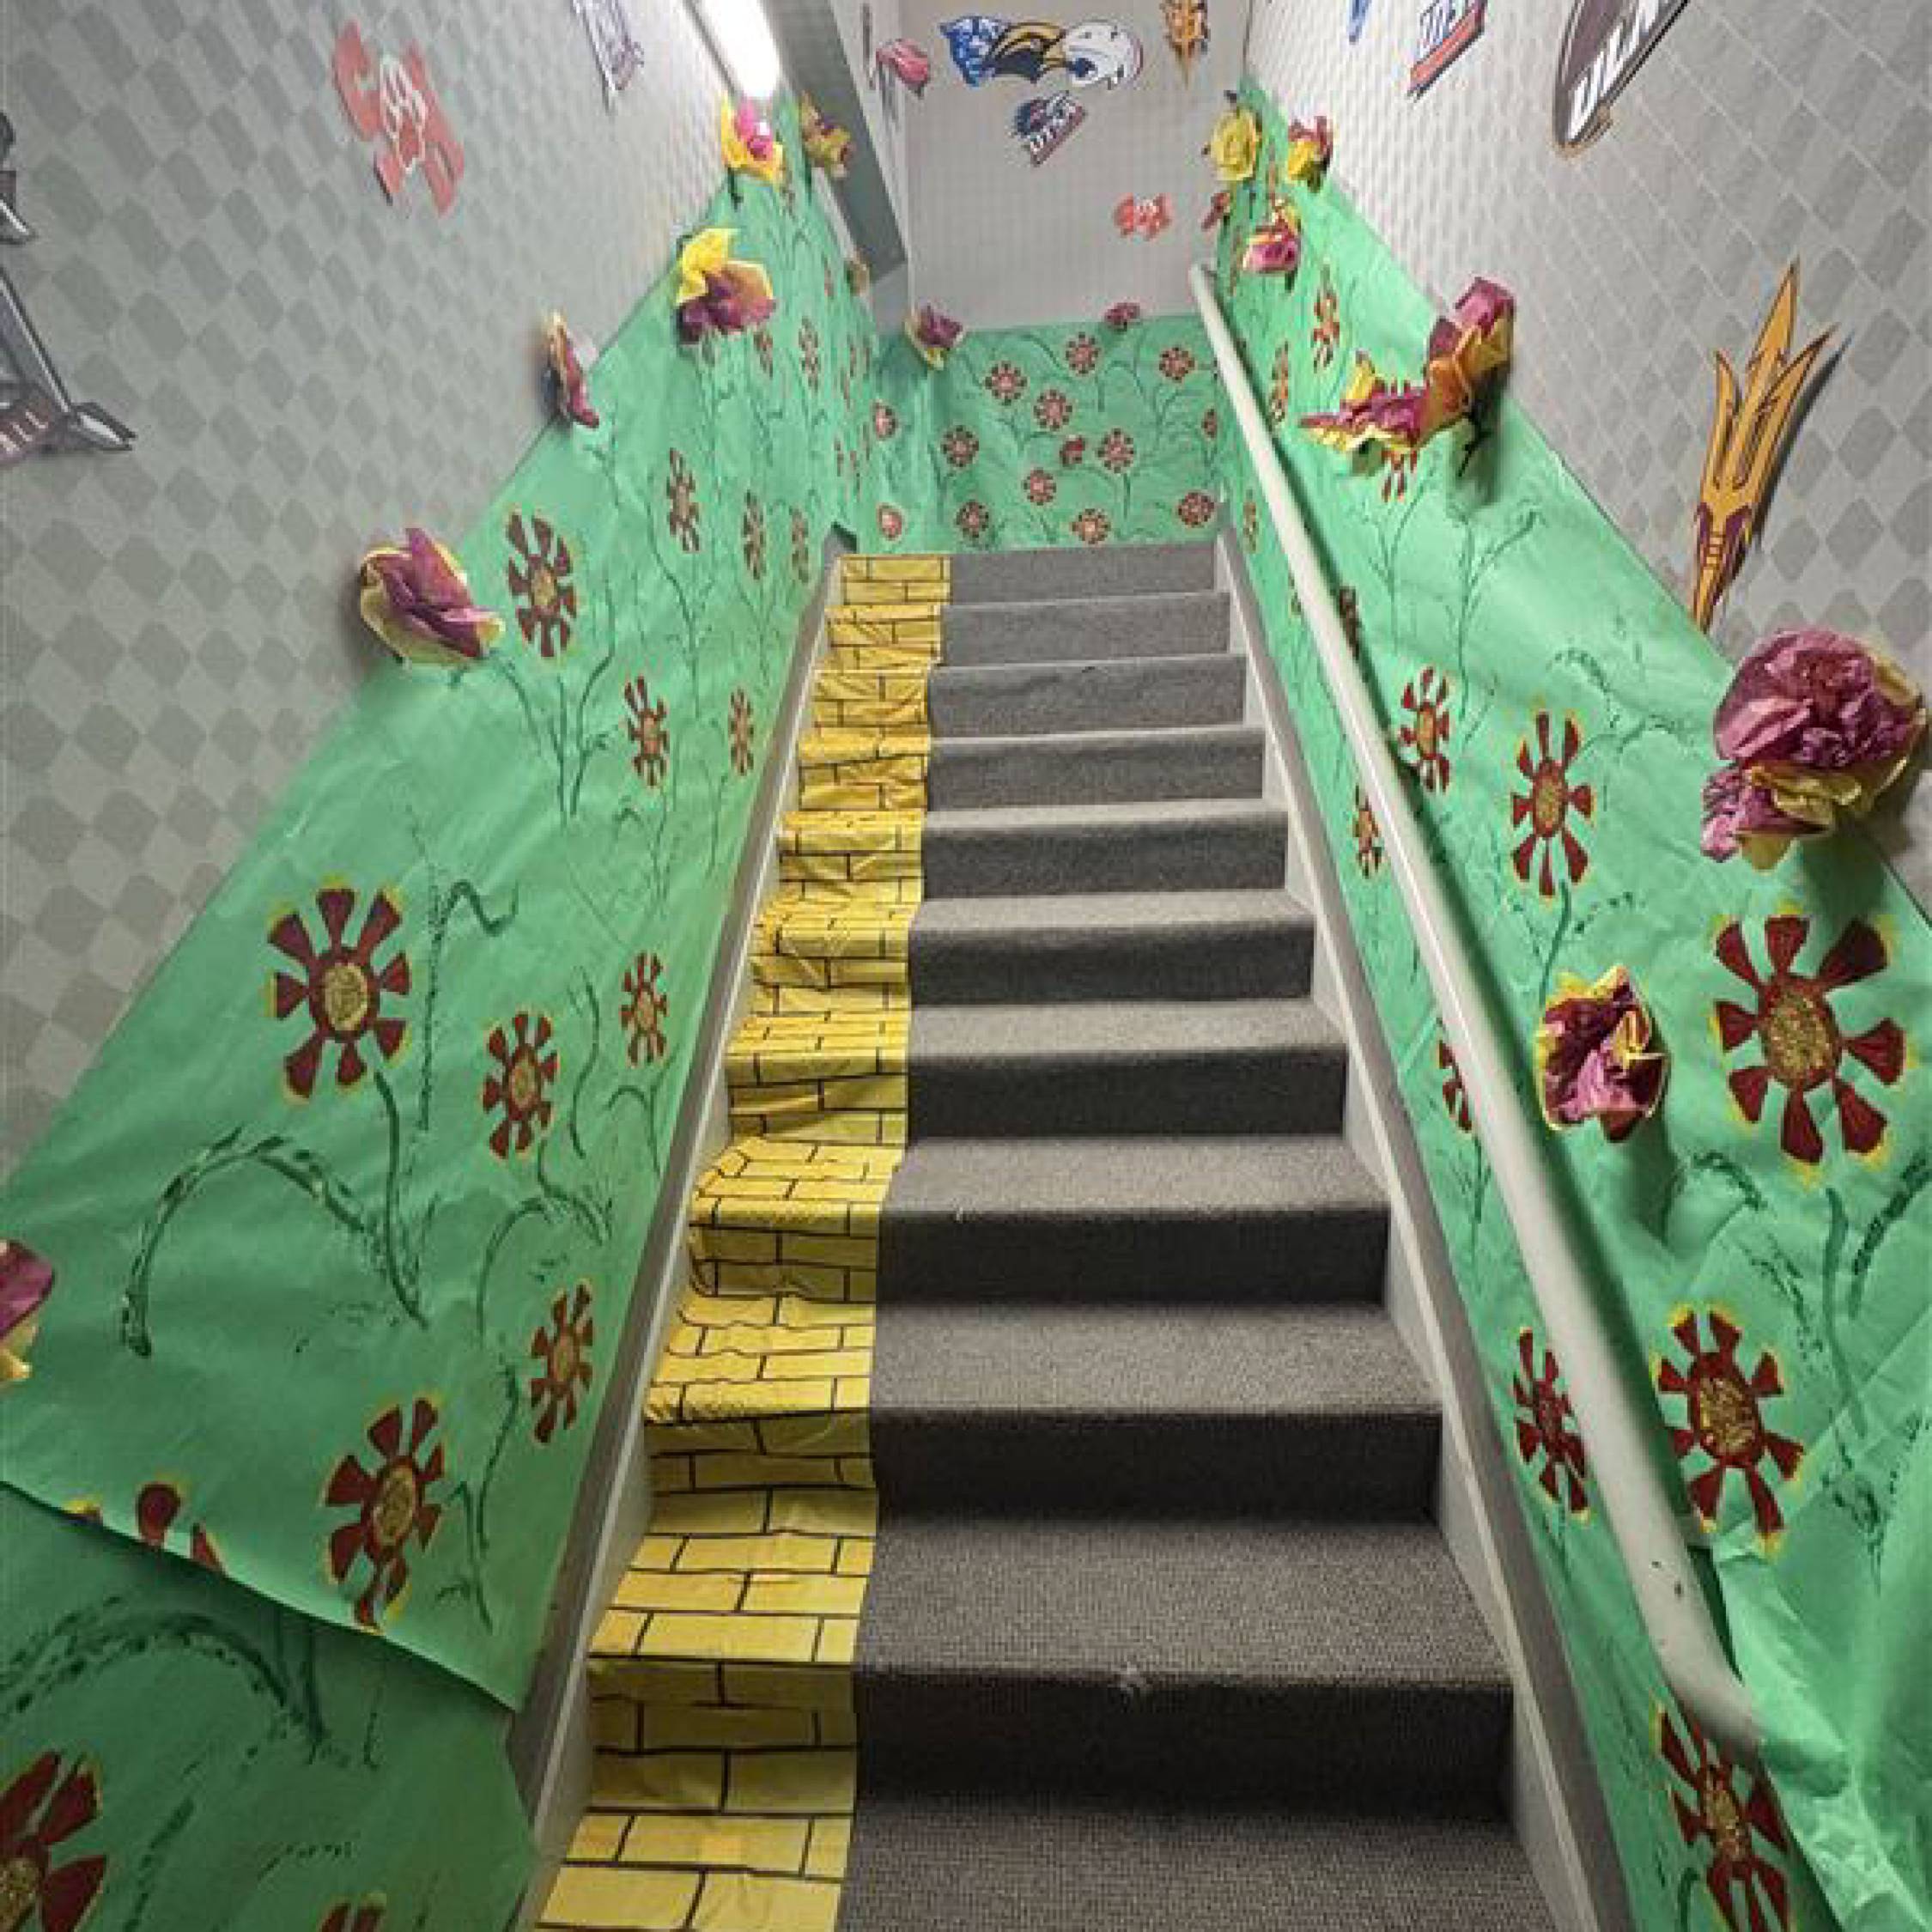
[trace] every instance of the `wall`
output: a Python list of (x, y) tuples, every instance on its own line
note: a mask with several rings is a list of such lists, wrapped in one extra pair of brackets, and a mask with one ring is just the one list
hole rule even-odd
[[(1932, 112), (1925, 94), (1932, 18), (1918, 0), (1691, 0), (1615, 104), (1608, 130), (1573, 157), (1552, 140), (1552, 94), (1567, 3), (1488, 5), (1483, 36), (1419, 99), (1405, 93), (1421, 0), (1373, 0), (1358, 43), (1346, 39), (1345, 0), (1315, 7), (1271, 0), (1255, 9), (1248, 49), (1250, 70), (1291, 115), (1328, 114), (1338, 130), (1334, 174), (1410, 276), (1443, 303), (1479, 272), (1512, 288), (1540, 325), (1525, 332), (1512, 380), (1514, 393), (1613, 522), (1676, 592), (1686, 585), (1699, 477), (1713, 405), (1712, 351), (1722, 349), (1741, 372), (1786, 265), (1802, 262), (1798, 343), (1830, 326), (1836, 355), (1798, 428), (1761, 538), (1722, 611), (1717, 641), (1734, 657), (1768, 632), (1801, 623), (1826, 623), (1880, 643), (1932, 681), (1932, 601), (1924, 567), (1932, 548), (1932, 326), (1926, 307)], [(1923, 903), (1932, 903), (1932, 787), (1919, 786), (1910, 815), (1916, 853), (1902, 860)], [(1902, 854), (1890, 817), (1880, 833)]]

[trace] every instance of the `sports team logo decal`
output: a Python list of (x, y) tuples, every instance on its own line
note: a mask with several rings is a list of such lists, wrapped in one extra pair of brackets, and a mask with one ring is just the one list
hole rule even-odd
[(464, 167), (463, 149), (448, 122), (430, 80), (424, 53), (412, 43), (400, 57), (386, 53), (372, 58), (355, 22), (343, 27), (334, 48), (333, 70), (337, 94), (355, 131), (375, 149), (374, 172), (387, 197), (395, 202), (412, 173), (421, 173), (438, 214), (446, 214), (453, 204)]
[(1410, 69), (1409, 92), (1412, 97), (1422, 94), (1479, 38), (1484, 26), (1485, 0), (1429, 0), (1419, 18), (1415, 51)]
[(1098, 88), (1111, 91), (1138, 78), (1144, 60), (1137, 37), (1114, 21), (1089, 20), (1067, 27), (1041, 21), (1015, 22), (975, 14), (941, 23), (957, 70), (969, 87), (996, 78), (1015, 78), (1029, 83), (1060, 82), (1056, 90), (1024, 101), (1013, 117), (1013, 130), (1034, 165), (1039, 165), (1060, 148), (1085, 119), (1087, 110), (1073, 94)]
[(1686, 0), (1574, 0), (1558, 59), (1552, 107), (1554, 139), (1560, 152), (1575, 153), (1595, 139), (1609, 123), (1609, 109), (1686, 3)]

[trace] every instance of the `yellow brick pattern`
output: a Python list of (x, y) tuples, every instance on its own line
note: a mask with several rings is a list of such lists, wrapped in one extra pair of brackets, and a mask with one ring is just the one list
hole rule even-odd
[(927, 753), (926, 678), (939, 649), (945, 558), (848, 558), (800, 758), (800, 804), (780, 830), (780, 885), (756, 928), (750, 1012), (726, 1054), (733, 1139), (696, 1188), (688, 1219), (690, 1274), (646, 1400), (653, 1496), (652, 1521), (594, 1637), (591, 1661), (596, 1756), (591, 1803), (544, 1911), (548, 1932), (834, 1932), (857, 1777), (850, 1668), (878, 1519), (867, 1426), (880, 1206), (904, 1145), (907, 1103), (908, 933), (918, 901)]

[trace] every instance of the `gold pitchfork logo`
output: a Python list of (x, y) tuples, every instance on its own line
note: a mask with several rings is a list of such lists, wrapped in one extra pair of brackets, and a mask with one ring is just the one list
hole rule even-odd
[(1829, 339), (1828, 330), (1788, 361), (1796, 312), (1799, 266), (1795, 261), (1785, 273), (1746, 368), (1741, 386), (1726, 354), (1716, 351), (1716, 402), (1696, 513), (1691, 611), (1699, 628), (1708, 630), (1760, 521), (1777, 462), (1792, 431), (1794, 414), (1814, 363)]

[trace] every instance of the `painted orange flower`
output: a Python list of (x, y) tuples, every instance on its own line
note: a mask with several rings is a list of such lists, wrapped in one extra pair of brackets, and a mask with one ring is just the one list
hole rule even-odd
[(1357, 785), (1354, 795), (1354, 809), (1351, 824), (1358, 866), (1364, 878), (1370, 877), (1382, 867), (1384, 850), (1377, 823), (1371, 806), (1363, 788)]
[[(1805, 1453), (1800, 1443), (1769, 1430), (1762, 1411), (1765, 1400), (1785, 1393), (1779, 1364), (1768, 1349), (1761, 1352), (1755, 1367), (1747, 1375), (1737, 1359), (1742, 1333), (1728, 1317), (1716, 1309), (1708, 1311), (1710, 1344), (1703, 1343), (1697, 1312), (1686, 1308), (1674, 1316), (1672, 1333), (1686, 1356), (1684, 1364), (1663, 1358), (1654, 1365), (1659, 1394), (1682, 1398), (1682, 1419), (1670, 1425), (1672, 1449), (1686, 1467), (1688, 1494), (1706, 1528), (1714, 1528), (1726, 1483), (1734, 1472), (1742, 1479), (1750, 1498), (1759, 1535), (1770, 1543), (1783, 1531), (1783, 1514), (1762, 1466), (1767, 1461), (1787, 1480), (1795, 1475)], [(1704, 1467), (1690, 1475), (1688, 1460), (1696, 1453), (1705, 1458)]]
[(532, 1337), (529, 1352), (539, 1369), (529, 1383), (529, 1394), (534, 1414), (534, 1433), (538, 1443), (547, 1444), (561, 1423), (568, 1430), (578, 1418), (580, 1391), (589, 1387), (593, 1375), (591, 1355), (595, 1333), (590, 1286), (580, 1281), (572, 1297), (561, 1293), (552, 1302), (549, 1325), (539, 1325)]
[(1057, 431), (1066, 427), (1072, 419), (1073, 412), (1072, 402), (1063, 391), (1054, 387), (1042, 392), (1036, 398), (1034, 407), (1035, 420), (1043, 430)]
[(750, 775), (755, 761), (755, 714), (749, 696), (741, 687), (731, 693), (727, 728), (730, 761), (733, 770), (741, 777)]
[(970, 500), (961, 506), (955, 517), (956, 526), (968, 541), (976, 543), (985, 536), (991, 525), (990, 513), (986, 505), (976, 500)]
[(573, 582), (574, 560), (567, 542), (545, 519), (532, 515), (527, 529), (521, 512), (513, 510), (506, 524), (506, 538), (514, 554), (505, 570), (520, 633), (526, 643), (534, 643), (544, 659), (556, 658), (568, 649), (578, 609), (577, 594)]
[(106, 1857), (93, 1854), (57, 1863), (64, 1843), (96, 1820), (100, 1810), (99, 1778), (92, 1764), (78, 1758), (63, 1773), (61, 1756), (50, 1751), (40, 1753), (0, 1792), (0, 1925), (13, 1932), (73, 1932), (88, 1914), (106, 1874)]
[(1339, 301), (1329, 270), (1325, 265), (1321, 271), (1320, 286), (1314, 304), (1315, 319), (1310, 335), (1312, 363), (1317, 369), (1325, 369), (1331, 366), (1339, 352), (1342, 332)]
[(666, 724), (667, 708), (662, 699), (653, 703), (646, 680), (641, 677), (630, 680), (624, 689), (624, 701), (629, 714), (627, 727), (633, 744), (632, 762), (635, 771), (648, 787), (654, 789), (662, 782), (667, 767), (670, 736)]
[(1084, 332), (1069, 338), (1064, 351), (1066, 365), (1074, 374), (1083, 375), (1091, 374), (1100, 361), (1100, 348), (1096, 337)]
[(330, 1577), (340, 1585), (361, 1565), (368, 1570), (355, 1609), (358, 1623), (374, 1630), (401, 1604), (408, 1585), (411, 1546), (427, 1550), (434, 1535), (444, 1510), (429, 1495), (445, 1474), (441, 1443), (430, 1443), (440, 1418), (437, 1404), (428, 1396), (418, 1396), (413, 1403), (406, 1437), (400, 1404), (379, 1414), (367, 1431), (375, 1455), (373, 1467), (366, 1467), (354, 1451), (341, 1457), (323, 1494), (326, 1507), (353, 1509), (355, 1516), (331, 1532), (325, 1557)]
[[(185, 1492), (172, 1481), (158, 1479), (144, 1485), (137, 1496), (136, 1519), (140, 1540), (155, 1548), (164, 1549), (185, 1501)], [(217, 1574), (226, 1573), (216, 1547), (203, 1525), (197, 1522), (190, 1528), (187, 1552), (191, 1561)]]
[(1452, 730), (1449, 683), (1443, 674), (1431, 665), (1404, 686), (1399, 702), (1409, 720), (1400, 727), (1398, 739), (1401, 754), (1426, 791), (1446, 791), (1451, 780), (1451, 767), (1446, 749)]
[(1694, 1720), (1685, 1715), (1681, 1735), (1669, 1712), (1659, 1708), (1656, 1722), (1657, 1748), (1677, 1783), (1669, 1795), (1683, 1844), (1693, 1850), (1708, 1844), (1710, 1860), (1703, 1875), (1716, 1910), (1731, 1932), (1770, 1932), (1792, 1925), (1787, 1876), (1770, 1854), (1788, 1855), (1789, 1845), (1782, 1818), (1768, 1783), (1758, 1772), (1735, 1765), (1710, 1742)]
[(489, 1137), (490, 1150), (501, 1158), (508, 1158), (513, 1149), (522, 1154), (550, 1125), (554, 1109), (549, 1092), (557, 1076), (560, 1058), (551, 1045), (553, 1029), (548, 1016), (519, 1011), (506, 1028), (501, 1024), (491, 1030), (487, 1048), (495, 1065), (484, 1077), (481, 1102), (484, 1112), (501, 1111)]
[(1525, 1327), (1517, 1336), (1520, 1371), (1512, 1379), (1512, 1394), (1516, 1410), (1516, 1430), (1519, 1455), (1548, 1496), (1579, 1517), (1589, 1515), (1589, 1503), (1585, 1483), (1588, 1473), (1585, 1447), (1575, 1424), (1570, 1399), (1561, 1386), (1558, 1358), (1547, 1347), (1539, 1348), (1533, 1332)]
[(1728, 922), (1715, 944), (1717, 959), (1752, 991), (1754, 1005), (1720, 999), (1714, 1006), (1714, 1020), (1722, 1052), (1730, 1056), (1755, 1037), (1764, 1056), (1758, 1065), (1736, 1068), (1728, 1074), (1728, 1091), (1747, 1120), (1754, 1125), (1762, 1118), (1773, 1082), (1784, 1089), (1779, 1144), (1790, 1157), (1813, 1166), (1822, 1161), (1826, 1145), (1811, 1104), (1814, 1092), (1826, 1087), (1836, 1103), (1840, 1137), (1845, 1150), (1862, 1156), (1876, 1153), (1886, 1138), (1886, 1117), (1853, 1088), (1845, 1063), (1848, 1056), (1886, 1087), (1896, 1084), (1905, 1071), (1905, 1037), (1897, 1023), (1887, 1017), (1852, 1035), (1843, 1032), (1832, 1005), (1833, 994), (1877, 975), (1887, 963), (1886, 947), (1877, 930), (1860, 920), (1849, 922), (1813, 975), (1800, 973), (1795, 966), (1810, 936), (1811, 920), (1786, 914), (1766, 920), (1762, 932), (1770, 969), (1760, 974), (1739, 921)]
[(1581, 749), (1582, 735), (1575, 717), (1565, 717), (1558, 742), (1552, 745), (1552, 720), (1550, 713), (1539, 711), (1534, 718), (1534, 745), (1529, 734), (1519, 741), (1515, 763), (1528, 785), (1525, 793), (1510, 796), (1511, 827), (1528, 826), (1510, 856), (1517, 878), (1528, 884), (1534, 866), (1537, 890), (1544, 899), (1555, 896), (1554, 857), (1559, 850), (1570, 884), (1578, 884), (1589, 868), (1589, 854), (1571, 828), (1571, 816), (1588, 820), (1595, 816), (1594, 788), (1588, 783), (1571, 783), (1568, 769)]
[(688, 553), (695, 553), (700, 545), (702, 513), (696, 477), (686, 459), (675, 447), (668, 451), (665, 488), (667, 526), (680, 547)]
[(1027, 378), (1013, 362), (1003, 361), (992, 365), (983, 379), (983, 386), (1001, 405), (1010, 405), (1024, 393), (1027, 386)]
[(1455, 1056), (1445, 1039), (1438, 1039), (1437, 1051), (1437, 1070), (1442, 1074), (1441, 1092), (1444, 1107), (1452, 1122), (1461, 1133), (1467, 1134), (1473, 1133), (1473, 1121), (1465, 1086)]
[(300, 913), (285, 912), (270, 927), (270, 945), (295, 963), (297, 975), (276, 969), (269, 988), (273, 1015), (283, 1020), (306, 1006), (311, 1029), (306, 1039), (283, 1061), (287, 1085), (295, 1097), (311, 1098), (325, 1052), (336, 1049), (336, 1084), (342, 1089), (357, 1084), (368, 1067), (363, 1045), (369, 1041), (383, 1059), (393, 1061), (402, 1049), (407, 1029), (402, 1018), (382, 1011), (385, 995), (399, 1000), (411, 987), (408, 956), (398, 951), (380, 964), (374, 955), (401, 927), (398, 902), (386, 888), (373, 894), (355, 940), (348, 937), (357, 895), (349, 886), (331, 884), (316, 894), (325, 943), (316, 945)]
[(1192, 490), (1182, 495), (1176, 507), (1176, 514), (1182, 524), (1190, 528), (1199, 528), (1206, 525), (1214, 515), (1216, 507), (1214, 497), (1199, 490)]
[(1091, 545), (1098, 545), (1106, 542), (1110, 534), (1110, 521), (1103, 511), (1090, 507), (1081, 511), (1072, 519), (1070, 526), (1072, 533), (1081, 543)]
[(746, 567), (753, 579), (762, 580), (764, 574), (767, 556), (766, 523), (762, 506), (753, 494), (748, 491), (745, 495), (741, 521), (742, 551)]
[(668, 1048), (664, 1027), (669, 1003), (659, 985), (663, 964), (658, 955), (641, 951), (624, 975), (623, 1016), (629, 1060), (633, 1066), (661, 1060)]

